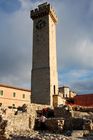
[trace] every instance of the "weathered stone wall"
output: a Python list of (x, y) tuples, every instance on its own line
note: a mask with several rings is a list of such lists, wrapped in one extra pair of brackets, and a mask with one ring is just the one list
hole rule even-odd
[(85, 112), (93, 112), (93, 107), (82, 107), (81, 106), (80, 111)]
[(89, 118), (90, 116), (90, 114), (86, 112), (74, 111), (73, 112), (73, 116), (76, 117), (85, 118)]
[(57, 18), (54, 13), (54, 10), (51, 10), (50, 5), (45, 4), (47, 5), (46, 6), (44, 5), (41, 6), (41, 10), (39, 7), (37, 13), (37, 9), (33, 10), (31, 13), (31, 17), (33, 20), (33, 54), (32, 71), (32, 75), (31, 79), (32, 83), (31, 88), (32, 94), (31, 99), (32, 103), (45, 104), (53, 106), (53, 94), (58, 94), (58, 81), (57, 70), (56, 51), (56, 26)]
[(57, 132), (60, 133), (58, 132), (62, 133), (64, 125), (64, 119), (62, 118), (57, 119), (59, 118), (49, 118), (51, 119), (47, 119), (46, 122), (46, 128), (52, 132)]
[(2, 120), (6, 120), (7, 121), (7, 125), (6, 125), (3, 130), (2, 125), (0, 125), (0, 133), (2, 129), (2, 133), (3, 131), (2, 137), (3, 139), (3, 136), (9, 137), (9, 135), (13, 135), (16, 134), (21, 135), (22, 133), (22, 135), (29, 132), (29, 134), (31, 130), (32, 131), (34, 127), (35, 119), (37, 116), (36, 111), (38, 110), (42, 110), (42, 109), (50, 106), (35, 104), (30, 104), (32, 105), (27, 105), (26, 108), (26, 110), (24, 111), (21, 110), (21, 111), (14, 109), (12, 109), (6, 108), (6, 112), (5, 109), (1, 108), (0, 111), (1, 117), (2, 115)]
[(6, 133), (10, 134), (13, 133), (17, 132), (18, 131), (25, 131), (30, 129), (30, 123), (29, 118), (30, 118), (29, 114), (25, 113), (21, 113), (21, 114), (11, 116), (7, 118), (8, 122), (7, 121)]
[[(32, 133), (34, 127), (35, 121), (37, 117), (36, 111), (38, 110), (42, 110), (42, 109), (50, 106), (42, 105), (32, 104), (28, 106), (27, 105), (27, 109), (26, 112), (24, 112), (18, 111), (16, 115), (15, 114), (15, 110), (11, 109), (7, 109), (6, 113), (2, 113), (2, 119), (7, 121), (7, 127), (6, 125), (4, 129), (1, 128), (1, 126), (0, 125), (0, 129), (2, 129), (2, 132), (4, 132), (2, 136), (3, 138), (3, 135), (8, 137), (10, 134), (13, 135), (17, 135), (21, 136), (23, 135), (27, 135), (31, 134), (31, 131)], [(58, 109), (56, 113), (56, 118), (50, 118), (46, 120), (46, 125), (48, 130), (52, 132), (63, 132), (65, 130), (80, 130), (85, 128), (86, 129), (90, 131), (91, 130), (93, 130), (93, 125), (92, 120), (89, 122), (88, 123), (86, 118), (84, 123), (84, 119), (80, 116), (81, 117), (76, 117), (76, 118), (71, 116), (71, 113), (69, 116), (69, 111), (64, 109), (65, 110), (62, 115), (62, 108), (56, 108)], [(61, 116), (63, 115), (64, 117)], [(59, 116), (61, 117), (58, 117)]]
[(7, 125), (7, 120), (4, 120), (0, 114), (0, 140), (5, 140), (5, 129)]
[(47, 105), (34, 104), (30, 104), (32, 105), (29, 105), (27, 109), (27, 113), (30, 115), (31, 121), (31, 129), (34, 129), (35, 119), (37, 116), (36, 111), (38, 110), (42, 110), (44, 108), (51, 107)]
[[(47, 120), (46, 118), (45, 125), (45, 130), (50, 131), (48, 132), (52, 132), (55, 133), (53, 132), (58, 133), (56, 132), (61, 133), (63, 132), (64, 123), (64, 119), (62, 118), (48, 118)], [(38, 119), (36, 119), (35, 128), (35, 130), (40, 130), (41, 128), (40, 127), (40, 123)]]
[(56, 107), (54, 110), (54, 116), (58, 118), (60, 117), (67, 118), (72, 117), (73, 113), (72, 115), (72, 111), (71, 113), (67, 107), (66, 108), (62, 107)]
[(69, 119), (65, 119), (64, 124), (64, 130), (82, 130), (83, 128), (83, 126), (84, 122), (82, 118), (67, 118)]
[[(64, 130), (83, 130), (81, 129), (90, 130), (88, 131), (93, 130), (93, 122), (92, 124), (93, 120), (93, 113), (88, 111), (89, 112), (74, 111), (73, 110), (73, 109), (68, 106), (65, 106), (61, 107), (57, 107), (54, 109), (54, 113), (55, 117), (59, 118), (57, 117), (63, 117), (64, 119)], [(85, 110), (84, 107), (83, 109)]]

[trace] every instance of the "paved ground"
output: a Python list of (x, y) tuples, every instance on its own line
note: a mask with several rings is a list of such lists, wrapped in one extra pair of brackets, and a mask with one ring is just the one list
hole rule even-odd
[(26, 136), (27, 135), (21, 136), (16, 136), (18, 135), (13, 136), (12, 140), (93, 140), (93, 136), (89, 136), (84, 138), (83, 136), (82, 138), (82, 133), (81, 132), (83, 131), (77, 131), (73, 132), (72, 136), (66, 136), (59, 134), (53, 134), (44, 132), (40, 133), (42, 132), (34, 132)]

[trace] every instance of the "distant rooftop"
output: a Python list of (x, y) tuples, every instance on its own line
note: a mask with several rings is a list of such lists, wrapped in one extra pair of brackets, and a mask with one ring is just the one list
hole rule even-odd
[(9, 85), (4, 84), (0, 84), (0, 87), (4, 87), (9, 88), (20, 90), (31, 92), (31, 90), (23, 88), (16, 87)]

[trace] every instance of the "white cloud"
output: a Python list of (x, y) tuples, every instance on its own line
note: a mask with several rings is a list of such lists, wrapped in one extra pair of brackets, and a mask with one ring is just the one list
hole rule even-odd
[(4, 14), (3, 12), (1, 16), (5, 15), (8, 18), (3, 19), (1, 27), (0, 38), (0, 63), (2, 66), (0, 72), (0, 82), (9, 84), (13, 85), (22, 86), (30, 88), (31, 82), (31, 56), (32, 38), (32, 22), (30, 18), (30, 11), (22, 10), (20, 8), (20, 10), (10, 15)]

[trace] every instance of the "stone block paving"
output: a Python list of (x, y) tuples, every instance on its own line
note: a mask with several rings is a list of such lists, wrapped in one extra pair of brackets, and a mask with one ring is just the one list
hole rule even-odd
[[(59, 134), (54, 134), (43, 132), (44, 133), (40, 133), (34, 134), (34, 133), (28, 136), (13, 136), (11, 140), (88, 140), (83, 138), (82, 139), (80, 138), (76, 138), (71, 136), (69, 137)], [(90, 140), (91, 140), (91, 139), (87, 139)], [(92, 139), (92, 140), (93, 140), (93, 139)]]

